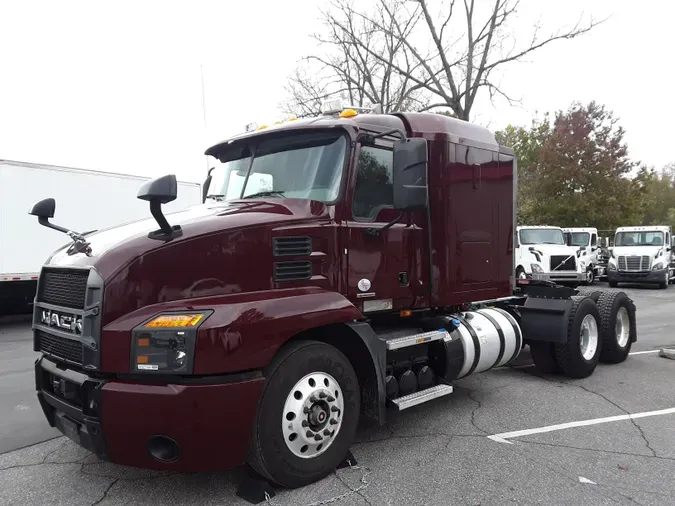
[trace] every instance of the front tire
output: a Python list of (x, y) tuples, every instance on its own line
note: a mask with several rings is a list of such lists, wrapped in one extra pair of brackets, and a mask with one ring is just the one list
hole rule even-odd
[(593, 268), (589, 267), (586, 272), (586, 279), (584, 283), (587, 286), (592, 286), (595, 282), (595, 273)]
[(588, 377), (593, 373), (599, 361), (602, 345), (599, 329), (600, 316), (597, 306), (593, 300), (585, 296), (572, 296), (573, 304), (569, 314), (567, 340), (565, 344), (555, 344), (555, 350), (556, 360), (564, 375), (573, 378), (579, 379)]
[(274, 483), (289, 488), (301, 487), (317, 481), (330, 474), (345, 457), (355, 437), (360, 411), (360, 391), (357, 376), (349, 360), (335, 347), (316, 341), (299, 341), (290, 344), (276, 356), (266, 372), (267, 379), (261, 397), (252, 433), (247, 461), (255, 471)]

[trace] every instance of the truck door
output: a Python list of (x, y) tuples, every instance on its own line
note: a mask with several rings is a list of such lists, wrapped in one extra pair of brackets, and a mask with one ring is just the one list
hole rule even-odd
[(599, 255), (598, 238), (596, 233), (592, 231), (590, 239), (590, 253), (589, 251), (591, 261), (593, 265), (597, 265), (599, 259)]
[[(413, 287), (419, 285), (419, 269), (413, 268), (420, 263), (420, 255), (416, 253), (416, 240), (422, 231), (410, 221), (410, 213), (403, 213), (401, 221), (384, 228), (395, 219), (401, 217), (400, 213), (393, 209), (393, 154), (391, 142), (383, 142), (373, 146), (360, 146), (356, 171), (351, 176), (346, 198), (346, 228), (345, 253), (347, 257), (347, 297), (364, 312), (411, 307), (413, 302)], [(418, 241), (417, 249), (422, 245)]]

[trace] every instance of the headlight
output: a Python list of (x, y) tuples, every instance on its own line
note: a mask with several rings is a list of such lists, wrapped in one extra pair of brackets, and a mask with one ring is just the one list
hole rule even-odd
[(155, 316), (132, 331), (132, 372), (175, 374), (192, 374), (195, 344), (198, 327), (211, 315), (211, 311), (164, 313)]
[(658, 270), (663, 269), (663, 263), (661, 262), (657, 262), (652, 266), (652, 270)]
[(530, 265), (532, 272), (536, 272), (540, 273), (545, 272), (539, 264), (532, 264)]

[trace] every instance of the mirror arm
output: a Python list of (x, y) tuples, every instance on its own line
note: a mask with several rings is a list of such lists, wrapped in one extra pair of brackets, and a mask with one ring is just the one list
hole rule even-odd
[(365, 230), (366, 235), (372, 236), (376, 237), (380, 235), (385, 231), (390, 228), (394, 225), (400, 222), (403, 216), (403, 212), (400, 212), (398, 216), (388, 223), (383, 227), (378, 229), (372, 227)]
[(152, 200), (150, 203), (150, 210), (152, 215), (159, 225), (161, 231), (165, 234), (172, 234), (173, 230), (169, 224), (166, 218), (163, 214), (161, 210), (161, 203), (157, 200)]
[(41, 217), (38, 217), (38, 223), (41, 225), (54, 230), (67, 234), (71, 231), (63, 227), (53, 224), (49, 222), (49, 218), (43, 216), (39, 216)]

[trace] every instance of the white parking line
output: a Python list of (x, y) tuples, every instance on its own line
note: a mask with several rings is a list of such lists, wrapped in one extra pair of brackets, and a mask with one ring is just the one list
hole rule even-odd
[(657, 353), (661, 350), (646, 350), (644, 351), (630, 352), (629, 355), (636, 355), (653, 353)]
[(513, 444), (509, 439), (518, 437), (579, 427), (619, 421), (671, 414), (675, 414), (675, 407), (661, 410), (631, 414), (613, 416), (579, 421), (553, 425), (536, 428), (503, 433), (486, 436), (491, 440), (502, 443)]

